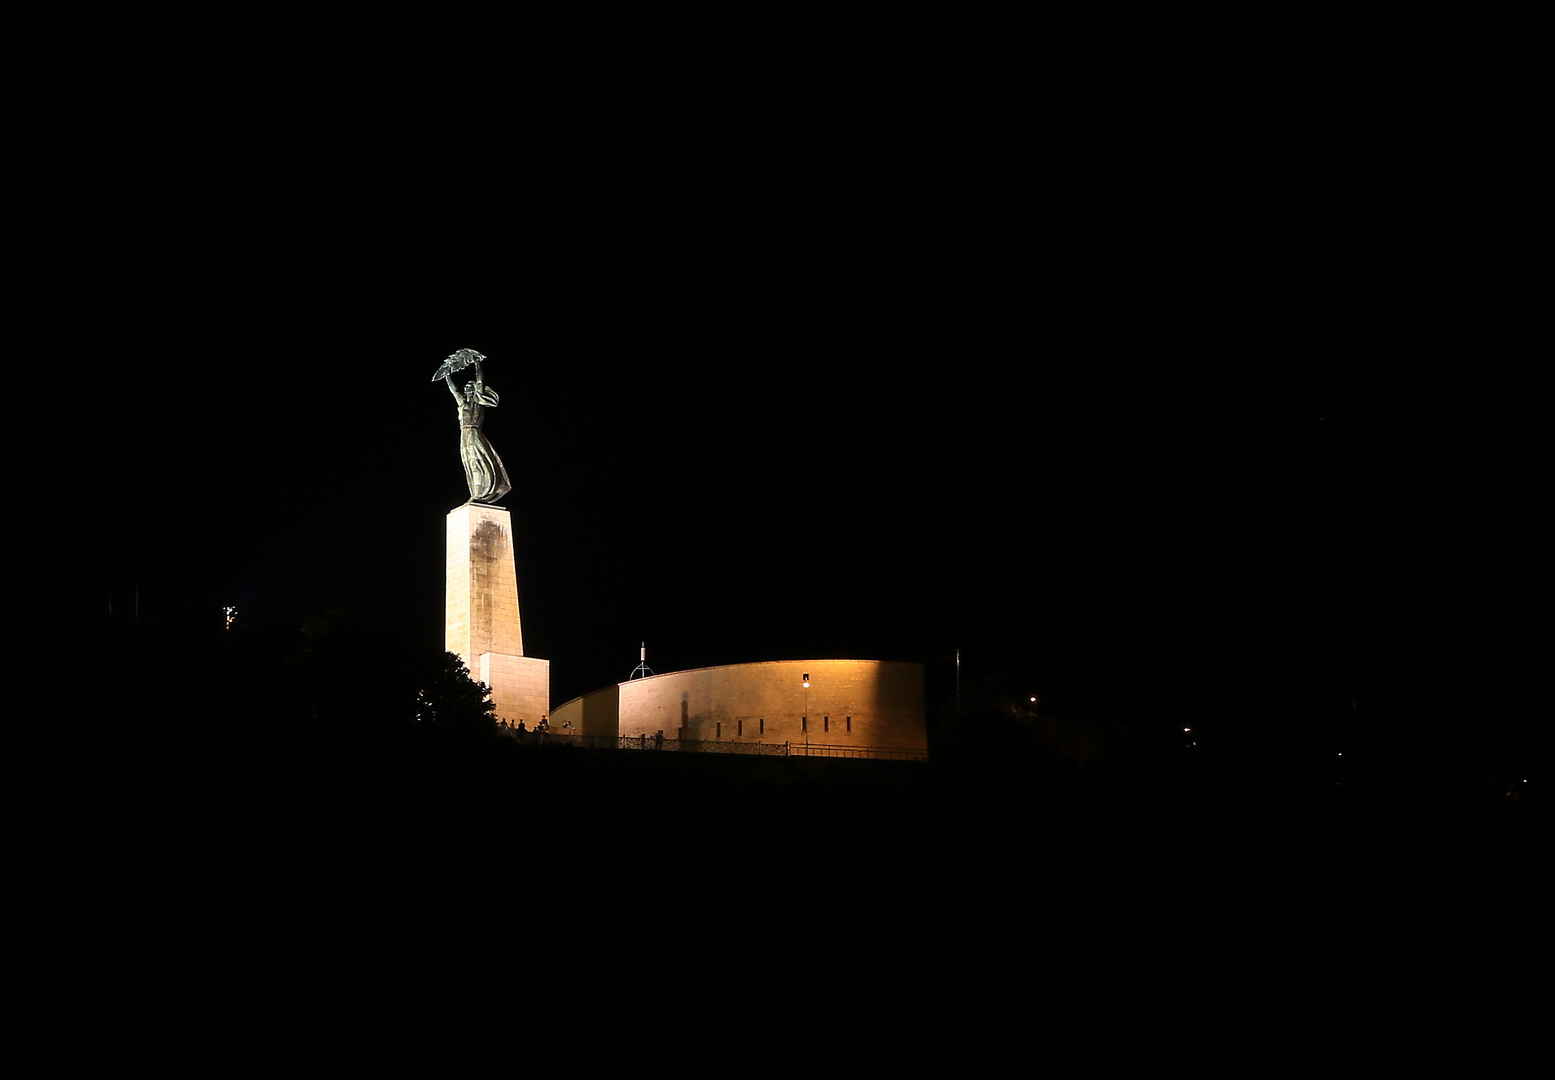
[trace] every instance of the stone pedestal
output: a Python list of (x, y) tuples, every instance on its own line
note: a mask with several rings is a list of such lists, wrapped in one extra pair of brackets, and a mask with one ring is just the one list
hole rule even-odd
[(496, 716), (515, 725), (522, 719), (531, 730), (539, 720), (549, 716), (549, 660), (488, 652), (480, 654), (472, 674), (475, 678), (491, 687), (491, 696), (496, 705)]
[(452, 510), (447, 517), (445, 648), (461, 657), (474, 678), (490, 686), (498, 717), (516, 723), (521, 719), (531, 726), (549, 714), (549, 661), (524, 656), (510, 512), (498, 507), (469, 503)]

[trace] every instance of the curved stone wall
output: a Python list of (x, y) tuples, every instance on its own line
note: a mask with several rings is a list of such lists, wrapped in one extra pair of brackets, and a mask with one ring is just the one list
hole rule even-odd
[(629, 681), (576, 698), (552, 710), (553, 730), (571, 722), (572, 729), (588, 735), (650, 735), (662, 731), (667, 738), (715, 741), (810, 744), (927, 750), (923, 665), (909, 662), (829, 659), (762, 662), (695, 669)]

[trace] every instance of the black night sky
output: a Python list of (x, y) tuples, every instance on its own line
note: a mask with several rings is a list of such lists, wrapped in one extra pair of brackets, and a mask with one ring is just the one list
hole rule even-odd
[(1535, 495), (1527, 233), (1521, 72), (1484, 33), (1456, 36), (1445, 23), (1322, 25), (1175, 14), (1117, 26), (835, 21), (801, 27), (752, 17), (681, 25), (518, 25), (498, 42), (404, 25), (291, 27), (231, 15), (204, 27), (136, 25), (127, 40), (77, 27), (37, 41), (53, 72), (30, 103), (48, 133), (34, 226), (42, 243), (28, 293), (37, 348), (74, 371), (65, 406), (38, 411), (72, 428), (68, 448), (39, 477), (92, 516), (81, 540), (83, 605), (123, 604), (138, 583), (143, 618), (216, 619), (227, 602), (260, 623), (350, 604), (437, 641), (443, 514), (464, 497), (451, 401), (429, 375), (455, 347), (481, 349), (503, 402), (486, 427), (512, 473), (528, 652), (548, 657), (562, 697), (625, 677), (643, 639), (658, 670), (785, 656), (865, 656), (965, 664), (1073, 714), (1190, 716), (1531, 709), (1525, 620), (1505, 616), (1528, 587)]
[[(281, 633), (337, 608), (434, 651), (442, 646), (444, 515), (465, 498), (454, 403), (430, 375), (455, 348), (479, 349), (501, 400), (485, 427), (511, 474), (526, 652), (550, 659), (555, 702), (628, 677), (643, 640), (657, 672), (782, 657), (853, 657), (923, 661), (936, 709), (948, 693), (957, 648), (977, 693), (1158, 735), (1184, 723), (1225, 744), (1266, 730), (1265, 748), (1425, 756), (1493, 785), (1547, 762), (1547, 429), (1536, 388), (1547, 360), (1548, 253), (1535, 242), (1535, 80), (1515, 29), (1468, 22), (1445, 7), (1398, 19), (1349, 11), (1326, 18), (1185, 8), (1141, 14), (972, 15), (624, 14), (568, 5), (566, 13), (469, 20), (443, 12), (288, 20), (251, 8), (157, 16), (18, 15), (16, 37), (28, 55), (11, 217), (21, 265), (11, 403), (25, 532), (43, 545), (19, 576), (44, 596), (28, 640), (42, 671), (78, 672), (108, 613), (178, 634), (217, 633), (225, 604), (248, 626)], [(1228, 831), (1180, 864), (1155, 810), (1105, 812), (1038, 792), (1017, 813), (1063, 854), (1037, 908), (1017, 905), (1005, 853), (1027, 827), (933, 816), (876, 841), (901, 857), (877, 875), (833, 825), (865, 804), (775, 797), (831, 854), (791, 841), (792, 875), (703, 853), (690, 829), (672, 867), (652, 862), (599, 810), (614, 856), (596, 894), (671, 897), (632, 921), (694, 920), (729, 881), (805, 911), (814, 880), (889, 905), (911, 890), (918, 906), (867, 921), (953, 965), (996, 953), (1061, 907), (1110, 942), (1113, 916), (1143, 936), (1155, 895), (1090, 858), (1127, 834), (1154, 882), (1187, 881), (1172, 910), (1205, 933), (1251, 934), (1261, 892), (1282, 897), (1279, 921), (1403, 910), (1416, 894), (1383, 872), (1358, 892), (1339, 868), (1314, 885), (1304, 847), (1278, 870), (1239, 879), (1220, 857), (1265, 839), (1236, 812), (1204, 811)], [(455, 850), (410, 813), (329, 878), (385, 922), (458, 909), (421, 870), (414, 902), (370, 889), (411, 849), (504, 911), (542, 902), (483, 869), (511, 836), (480, 833)], [(334, 866), (328, 794), (282, 831), (252, 833), (280, 866)], [(931, 998), (930, 963), (883, 943), (854, 978), (885, 985), (899, 961)], [(981, 931), (938, 917), (963, 910), (962, 887), (1007, 904)], [(166, 863), (194, 897), (217, 881), (168, 843)], [(1065, 962), (1099, 995), (1113, 982), (1082, 944)], [(1201, 985), (1242, 984), (1242, 952), (1228, 944)], [(193, 805), (178, 781), (147, 819), (178, 823)], [(245, 860), (228, 880), (292, 896)], [(1015, 782), (967, 787), (976, 799), (1026, 799)], [(655, 966), (628, 965), (654, 980), (684, 957), (660, 941)], [(139, 882), (127, 848), (107, 838), (105, 862)], [(577, 869), (559, 846), (544, 864), (560, 883)], [(173, 925), (155, 888), (137, 909)], [(1148, 946), (1175, 958), (1176, 923)], [(290, 929), (257, 937), (268, 959)]]

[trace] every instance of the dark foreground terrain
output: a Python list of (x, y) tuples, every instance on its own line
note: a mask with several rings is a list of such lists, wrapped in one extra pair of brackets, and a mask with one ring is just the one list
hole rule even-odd
[(1547, 856), (1538, 800), (1411, 784), (1382, 774), (1349, 784), (1274, 782), (1227, 767), (1072, 765), (1034, 755), (962, 753), (928, 764), (736, 758), (519, 746), (507, 741), (413, 729), (374, 739), (150, 720), (60, 733), (43, 742), (27, 789), (21, 940), (43, 961), (27, 985), (47, 1059), (62, 1069), (86, 1062), (199, 1060), (227, 1070), (284, 1059), (302, 1063), (430, 1060), (446, 1072), (625, 1053), (734, 1073), (780, 1060), (846, 1067), (932, 1060), (944, 1065), (1139, 1062), (1255, 1070), (1290, 1059), (1332, 1064), (1467, 1052), (1488, 1061), (1523, 1044), (1543, 977), (1534, 968)]

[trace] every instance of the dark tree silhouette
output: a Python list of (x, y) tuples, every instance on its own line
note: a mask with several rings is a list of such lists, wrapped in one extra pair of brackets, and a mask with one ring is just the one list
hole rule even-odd
[(495, 706), (488, 698), (489, 689), (474, 680), (458, 655), (421, 648), (407, 638), (385, 630), (348, 611), (335, 610), (307, 621), (300, 635), (291, 672), (291, 686), (305, 720), (320, 735), (332, 730), (349, 736), (379, 738), (414, 729), (451, 733), (477, 734), (493, 731)]
[(432, 667), (422, 679), (416, 693), (416, 721), (450, 733), (469, 734), (493, 733), (495, 721), (495, 705), (489, 698), (489, 687), (473, 679), (463, 661), (456, 654), (445, 652), (439, 663)]

